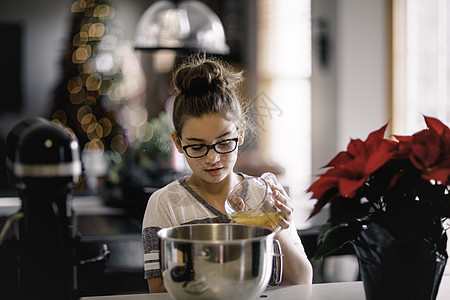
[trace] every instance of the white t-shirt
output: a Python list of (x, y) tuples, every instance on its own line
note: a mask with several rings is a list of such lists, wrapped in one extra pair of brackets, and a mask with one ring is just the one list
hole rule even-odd
[[(148, 201), (143, 220), (142, 234), (144, 253), (144, 262), (145, 278), (161, 277), (160, 252), (160, 242), (157, 233), (161, 228), (165, 228), (189, 224), (214, 223), (230, 223), (230, 218), (212, 206), (202, 198), (191, 188), (186, 183), (186, 176), (167, 185), (153, 193)], [(301, 245), (301, 241), (298, 235), (294, 224), (292, 222), (289, 231), (290, 235), (296, 245)]]

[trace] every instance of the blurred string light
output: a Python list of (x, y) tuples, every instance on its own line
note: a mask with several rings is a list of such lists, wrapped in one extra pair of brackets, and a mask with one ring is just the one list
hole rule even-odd
[(121, 39), (122, 32), (111, 22), (116, 12), (108, 1), (92, 0), (75, 0), (70, 8), (74, 16), (74, 21), (68, 51), (65, 56), (64, 67), (64, 78), (56, 95), (54, 107), (52, 111), (52, 121), (64, 127), (77, 137), (85, 151), (91, 151), (102, 152), (108, 149), (122, 155), (133, 143), (150, 141), (154, 131), (151, 124), (148, 120), (148, 114), (145, 104), (145, 78), (139, 59), (134, 51), (132, 43)]

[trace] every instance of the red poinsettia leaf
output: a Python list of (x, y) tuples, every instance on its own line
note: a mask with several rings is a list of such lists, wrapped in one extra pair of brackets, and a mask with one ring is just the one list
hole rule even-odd
[(427, 148), (426, 146), (422, 145), (413, 145), (413, 150), (410, 156), (410, 158), (414, 165), (418, 168), (422, 170), (433, 165), (438, 157), (440, 152), (435, 148), (437, 147), (431, 147)]
[(361, 139), (352, 139), (349, 144), (346, 152), (341, 152), (333, 158), (327, 166), (331, 168), (315, 183), (310, 187), (309, 191), (313, 191), (313, 197), (318, 198), (322, 197), (328, 189), (335, 188), (339, 182), (339, 194), (344, 197), (353, 196), (358, 188), (360, 188), (370, 175), (370, 173), (382, 166), (392, 155), (391, 153), (396, 146), (396, 143), (384, 139), (384, 134), (387, 124), (378, 130), (371, 133), (364, 143)]
[(444, 157), (441, 161), (439, 165), (440, 168), (445, 169), (450, 169), (450, 155), (448, 155)]
[(390, 151), (397, 151), (397, 149), (396, 149), (398, 146), (398, 142), (393, 140), (388, 140), (386, 139), (382, 142), (384, 143), (386, 147), (390, 148)]
[(346, 151), (342, 151), (336, 155), (325, 167), (334, 167), (345, 163), (352, 159), (352, 158)]
[(446, 160), (449, 159), (450, 161), (450, 132), (447, 136), (447, 134), (445, 134), (442, 136), (441, 137), (441, 150), (442, 160)]
[(418, 169), (423, 170), (430, 167), (435, 164), (439, 156), (441, 151), (440, 146), (439, 136), (434, 132), (430, 130), (423, 130), (413, 135), (411, 147), (410, 159), (413, 163)]
[(411, 142), (412, 140), (412, 136), (408, 136), (394, 135), (395, 138), (400, 142), (404, 143)]
[(409, 157), (409, 155), (411, 151), (412, 141), (413, 137), (411, 136), (404, 136), (394, 135), (395, 138), (399, 141), (397, 150), (396, 157), (401, 159)]
[(345, 197), (350, 198), (354, 197), (354, 196), (356, 192), (364, 183), (367, 179), (367, 178), (360, 179), (358, 180), (353, 180), (345, 178), (343, 178), (339, 180), (339, 190), (341, 195)]
[(363, 141), (359, 139), (352, 139), (347, 147), (347, 151), (351, 156), (355, 157), (365, 153), (365, 146)]
[(441, 169), (433, 168), (429, 171), (431, 172), (424, 172), (421, 177), (427, 180), (436, 180), (434, 181), (441, 183), (439, 184), (448, 185), (449, 183), (450, 169)]
[(379, 147), (372, 152), (367, 161), (364, 170), (364, 174), (368, 176), (369, 175), (380, 168), (382, 166), (390, 159), (392, 158), (395, 152), (397, 145), (398, 144), (392, 141), (384, 140), (379, 144)]
[(449, 128), (447, 126), (437, 119), (432, 117), (424, 116), (425, 121), (428, 127), (428, 128), (432, 130), (440, 135), (442, 135), (445, 130), (447, 130), (448, 132)]
[(381, 153), (375, 153), (370, 157), (365, 166), (364, 173), (368, 175), (379, 169), (382, 165), (383, 166), (390, 156), (390, 155), (383, 153), (379, 152)]
[(339, 179), (344, 178), (350, 179), (353, 180), (358, 180), (365, 176), (363, 172), (364, 167), (362, 159), (358, 158), (351, 161), (344, 166), (342, 166), (338, 168), (331, 169), (329, 172), (329, 176), (332, 176)]
[(367, 148), (372, 148), (374, 145), (376, 149), (376, 147), (380, 141), (384, 140), (384, 135), (388, 124), (386, 124), (379, 129), (371, 133), (370, 133), (365, 142)]
[(323, 175), (322, 177), (321, 177), (310, 186), (307, 190), (307, 192), (312, 192), (313, 194), (311, 198), (320, 199), (321, 199), (326, 192), (332, 188), (338, 186), (338, 182), (337, 178)]

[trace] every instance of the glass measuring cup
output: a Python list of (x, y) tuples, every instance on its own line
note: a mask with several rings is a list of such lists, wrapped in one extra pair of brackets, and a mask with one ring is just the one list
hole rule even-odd
[(265, 173), (260, 177), (254, 177), (243, 180), (230, 191), (225, 202), (225, 209), (229, 217), (237, 223), (248, 225), (252, 225), (264, 227), (268, 227), (275, 231), (279, 230), (280, 226), (278, 218), (282, 213), (274, 204), (275, 200), (272, 195), (272, 190), (269, 185), (269, 181), (272, 185), (276, 185), (276, 181), (275, 176), (271, 173)]

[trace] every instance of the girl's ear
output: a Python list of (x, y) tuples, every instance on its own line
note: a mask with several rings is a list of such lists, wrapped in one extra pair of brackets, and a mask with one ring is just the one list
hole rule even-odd
[(244, 142), (245, 134), (246, 124), (244, 121), (241, 125), (241, 127), (239, 129), (239, 139), (238, 144), (239, 146), (243, 144)]
[(181, 143), (179, 138), (175, 131), (173, 131), (172, 130), (171, 135), (172, 140), (176, 147), (178, 152), (180, 153), (184, 153), (184, 151), (183, 151)]

